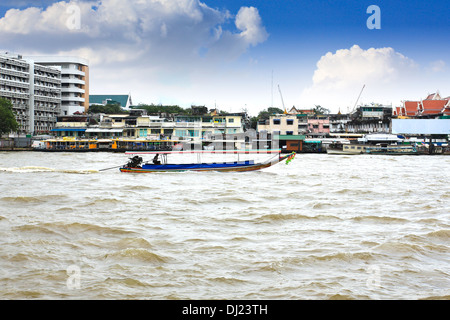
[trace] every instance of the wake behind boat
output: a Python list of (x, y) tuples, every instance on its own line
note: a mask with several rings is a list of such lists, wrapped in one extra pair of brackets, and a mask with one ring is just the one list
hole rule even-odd
[[(143, 163), (143, 158), (137, 155), (129, 159), (130, 161), (119, 169), (122, 172), (140, 173), (163, 172), (198, 171), (240, 172), (253, 171), (263, 169), (285, 160), (288, 164), (295, 156), (295, 152), (281, 157), (279, 151), (277, 151), (275, 156), (267, 160), (259, 162), (255, 162), (255, 160), (231, 161), (218, 162), (176, 163), (167, 163), (167, 156), (172, 153), (183, 153), (183, 151), (178, 152), (147, 152), (144, 154), (156, 154), (151, 162), (147, 162)], [(229, 152), (225, 151), (212, 151), (208, 153), (252, 153), (252, 151), (233, 151)], [(205, 153), (205, 151), (188, 151), (185, 153)], [(137, 153), (129, 153), (133, 155)]]

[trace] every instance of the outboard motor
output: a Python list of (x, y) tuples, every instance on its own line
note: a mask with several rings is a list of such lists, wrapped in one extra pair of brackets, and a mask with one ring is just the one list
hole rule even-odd
[(126, 167), (133, 168), (140, 168), (143, 161), (142, 157), (136, 156), (133, 157), (129, 159), (131, 160), (126, 164)]

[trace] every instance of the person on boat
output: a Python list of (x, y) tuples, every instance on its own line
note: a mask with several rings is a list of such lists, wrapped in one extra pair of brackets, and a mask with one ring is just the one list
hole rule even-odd
[(157, 155), (153, 158), (153, 164), (158, 165), (162, 164), (161, 163), (158, 159), (159, 154), (155, 154)]

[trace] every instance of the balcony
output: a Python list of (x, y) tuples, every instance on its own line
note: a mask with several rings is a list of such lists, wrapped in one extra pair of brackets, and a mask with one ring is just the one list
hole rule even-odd
[(35, 79), (40, 81), (47, 82), (55, 84), (57, 84), (59, 87), (61, 83), (61, 79), (59, 78), (54, 78), (41, 75), (34, 75)]
[(61, 96), (61, 100), (66, 101), (75, 102), (79, 102), (84, 103), (85, 101), (85, 99), (81, 97), (65, 96)]
[(7, 85), (13, 87), (17, 87), (24, 88), (28, 89), (29, 88), (29, 84), (28, 82), (24, 82), (15, 80), (5, 79), (0, 79), (0, 85)]
[(61, 90), (62, 93), (77, 93), (84, 94), (85, 92), (85, 90), (83, 89), (81, 89), (77, 87), (62, 87)]
[(37, 101), (49, 102), (56, 103), (61, 103), (61, 98), (59, 97), (51, 97), (39, 95), (34, 95), (34, 99)]
[(62, 68), (61, 70), (61, 74), (66, 75), (79, 75), (84, 77), (85, 76), (85, 72), (83, 72), (77, 69), (71, 68)]
[(23, 93), (6, 90), (0, 89), (0, 90), (2, 97), (8, 97), (24, 99), (29, 99), (29, 93)]
[(85, 85), (85, 81), (83, 80), (72, 78), (61, 78), (61, 83), (78, 84)]
[(1, 68), (1, 73), (4, 74), (10, 75), (14, 76), (28, 79), (29, 77), (28, 73), (21, 71), (19, 71), (11, 69), (5, 68)]
[(180, 128), (201, 128), (202, 126), (202, 122), (175, 122), (175, 127)]

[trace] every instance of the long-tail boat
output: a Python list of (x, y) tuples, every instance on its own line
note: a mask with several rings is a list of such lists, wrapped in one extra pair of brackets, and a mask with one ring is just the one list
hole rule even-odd
[(295, 156), (295, 152), (281, 156), (279, 150), (271, 153), (277, 153), (276, 155), (264, 161), (258, 162), (251, 160), (215, 162), (208, 162), (206, 163), (199, 161), (195, 163), (169, 163), (167, 160), (167, 155), (177, 153), (232, 153), (236, 154), (263, 153), (270, 153), (266, 149), (262, 152), (257, 150), (255, 151), (239, 151), (234, 150), (230, 151), (194, 151), (140, 152), (127, 152), (127, 154), (154, 154), (155, 155), (152, 161), (145, 162), (139, 155), (130, 158), (128, 162), (120, 168), (120, 172), (135, 173), (170, 172), (191, 171), (208, 171), (231, 172), (237, 172), (252, 171), (267, 168), (280, 162), (285, 160), (288, 164)]

